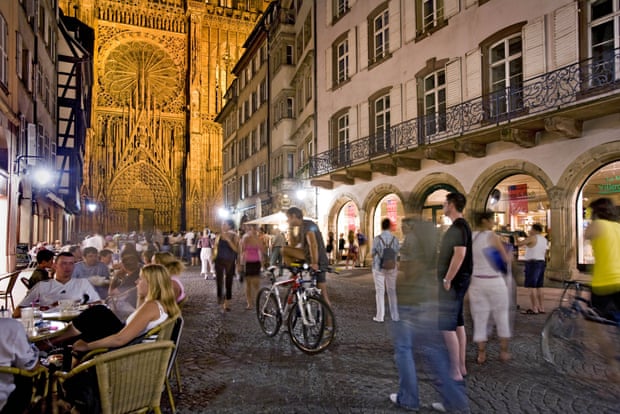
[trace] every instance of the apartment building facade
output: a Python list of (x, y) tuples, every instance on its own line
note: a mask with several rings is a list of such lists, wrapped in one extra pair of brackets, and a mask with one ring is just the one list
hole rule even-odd
[(316, 217), (318, 189), (310, 185), (310, 159), (316, 145), (315, 123), (314, 6), (313, 2), (274, 1), (270, 5), (244, 45), (244, 53), (232, 72), (237, 77), (227, 93), (226, 105), (215, 120), (221, 123), (224, 131), (223, 167), (224, 171), (224, 207), (239, 222), (255, 219), (279, 212), (293, 205), (302, 206), (308, 215)]
[[(66, 200), (78, 198), (79, 184), (70, 189), (62, 184), (67, 177), (60, 172), (65, 161), (77, 157), (75, 151), (58, 142), (59, 83), (57, 74), (60, 55), (73, 55), (67, 44), (75, 40), (61, 22), (62, 15), (55, 0), (20, 0), (0, 2), (0, 218), (0, 272), (12, 271), (17, 266), (27, 264), (29, 259), (25, 252), (35, 243), (42, 241), (66, 240), (72, 237), (76, 228), (76, 212)], [(83, 90), (73, 88), (72, 95), (80, 95)], [(66, 87), (64, 79), (59, 86)], [(68, 168), (65, 172), (70, 174), (74, 173)]]
[(588, 222), (587, 203), (604, 195), (619, 203), (618, 188), (620, 161), (620, 86), (620, 3), (610, 0), (561, 0), (512, 2), (508, 0), (430, 0), (369, 2), (360, 0), (325, 0), (316, 3), (316, 153), (311, 159), (312, 184), (321, 189), (317, 218), (324, 229), (338, 233), (358, 228), (371, 237), (378, 234), (380, 219), (390, 217), (398, 234), (403, 215), (418, 215), (441, 226), (448, 224), (440, 209), (447, 191), (460, 191), (468, 197), (467, 216), (471, 218), (474, 211), (491, 210), (496, 213), (499, 229), (519, 237), (535, 223), (542, 223), (550, 241), (548, 275), (562, 279), (592, 263), (591, 250), (582, 233)]

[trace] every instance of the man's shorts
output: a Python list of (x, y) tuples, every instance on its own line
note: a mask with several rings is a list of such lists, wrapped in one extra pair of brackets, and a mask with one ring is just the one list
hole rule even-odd
[(464, 326), (463, 308), (465, 295), (469, 286), (469, 277), (457, 283), (453, 283), (449, 291), (445, 291), (444, 287), (439, 285), (439, 330), (444, 331), (456, 331), (458, 326)]
[(320, 271), (316, 273), (316, 282), (319, 283), (325, 283), (326, 281), (326, 271)]
[(528, 288), (539, 288), (543, 287), (545, 268), (546, 268), (546, 264), (544, 260), (529, 260), (525, 262), (525, 267), (524, 271), (525, 275), (525, 279), (524, 286)]

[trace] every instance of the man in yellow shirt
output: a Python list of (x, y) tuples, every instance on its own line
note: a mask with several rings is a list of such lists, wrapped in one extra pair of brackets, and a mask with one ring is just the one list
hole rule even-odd
[[(594, 201), (589, 205), (592, 211), (592, 222), (585, 231), (585, 238), (590, 240), (595, 259), (592, 280), (592, 292), (591, 299), (592, 305), (602, 317), (614, 320), (620, 324), (620, 263), (617, 259), (617, 255), (620, 250), (620, 226), (617, 208), (609, 198), (601, 198)], [(603, 331), (602, 326), (595, 324), (590, 325), (595, 331), (594, 337), (601, 353), (605, 356), (610, 369), (609, 380), (620, 382), (620, 365), (614, 353), (615, 347), (611, 339)]]
[(602, 316), (620, 321), (620, 261), (617, 260), (617, 256), (620, 251), (620, 226), (617, 208), (609, 198), (601, 198), (594, 201), (589, 205), (592, 211), (592, 222), (585, 231), (585, 238), (590, 240), (595, 258), (595, 263), (592, 278), (592, 303)]

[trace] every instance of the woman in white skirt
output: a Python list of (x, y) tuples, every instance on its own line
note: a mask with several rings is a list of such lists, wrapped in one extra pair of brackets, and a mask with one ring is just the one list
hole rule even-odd
[(215, 278), (215, 273), (214, 266), (212, 258), (212, 250), (214, 242), (210, 229), (205, 227), (199, 240), (200, 253), (201, 267), (201, 275), (206, 280), (210, 278)]
[(474, 330), (473, 339), (478, 345), (477, 363), (482, 364), (486, 361), (486, 350), (489, 316), (493, 317), (497, 329), (497, 333), (500, 340), (500, 360), (507, 361), (511, 357), (508, 344), (511, 336), (509, 321), (509, 296), (505, 278), (501, 272), (495, 269), (484, 250), (489, 248), (497, 250), (505, 263), (510, 263), (510, 258), (499, 237), (493, 230), (494, 222), (494, 214), (490, 212), (477, 213), (476, 222), (477, 229), (472, 236), (473, 264), (473, 275), (468, 292)]

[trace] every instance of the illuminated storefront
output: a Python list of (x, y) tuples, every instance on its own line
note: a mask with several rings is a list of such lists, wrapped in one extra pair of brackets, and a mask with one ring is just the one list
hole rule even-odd
[(593, 201), (602, 197), (610, 198), (616, 206), (620, 205), (620, 160), (606, 165), (596, 171), (587, 179), (582, 187), (577, 199), (577, 212), (576, 216), (577, 220), (577, 265), (580, 270), (584, 270), (594, 263), (591, 246), (589, 241), (584, 239), (584, 232), (591, 220), (591, 214), (588, 205)]

